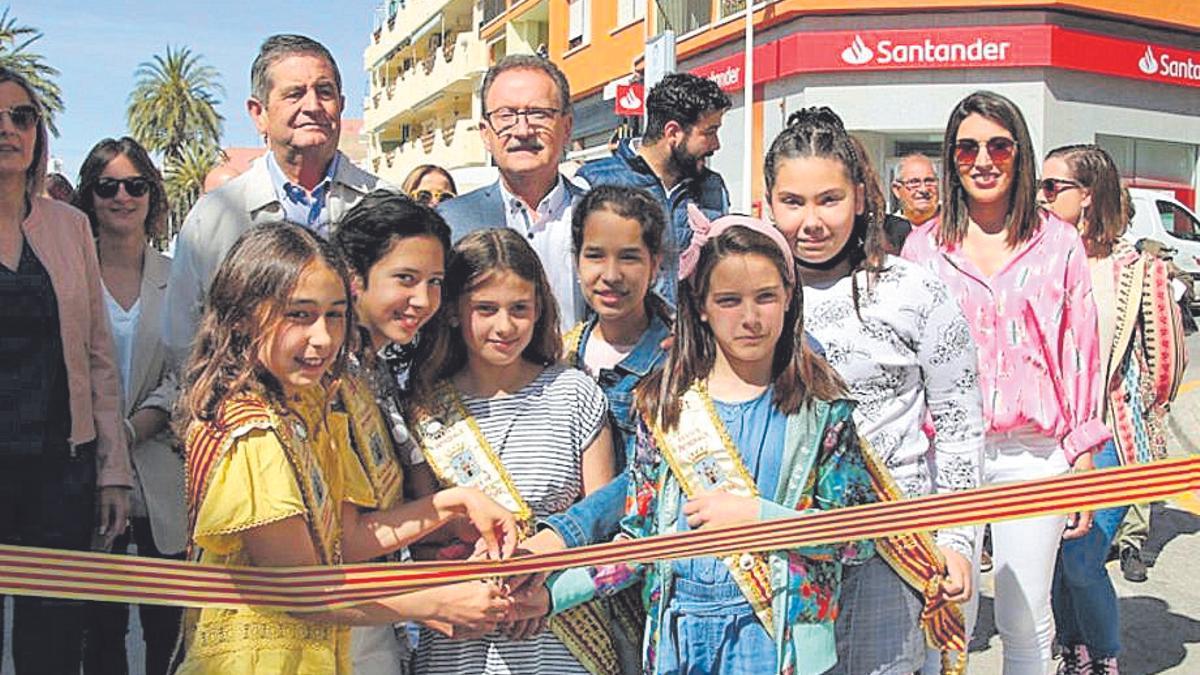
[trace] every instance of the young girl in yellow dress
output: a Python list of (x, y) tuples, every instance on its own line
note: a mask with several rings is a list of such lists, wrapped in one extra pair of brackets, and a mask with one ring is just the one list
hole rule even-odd
[[(271, 225), (251, 229), (236, 243), (214, 279), (196, 342), (185, 373), (180, 415), (186, 445), (191, 541), (201, 563), (237, 566), (308, 566), (367, 560), (393, 551), (447, 522), (465, 517), (478, 530), (493, 556), (508, 555), (516, 544), (513, 515), (474, 489), (455, 488), (384, 510), (360, 512), (356, 505), (372, 502), (371, 487), (356, 456), (348, 450), (347, 414), (330, 411), (330, 399), (343, 368), (352, 318), (347, 270), (334, 250), (303, 229), (288, 225)], [(349, 626), (422, 619), (474, 626), (491, 626), (507, 617), (511, 602), (498, 587), (481, 581), (473, 598), (456, 597), (453, 604), (435, 590), (398, 596), (345, 609), (293, 615), (279, 611), (253, 608), (189, 610), (185, 616), (181, 673), (350, 673)]]

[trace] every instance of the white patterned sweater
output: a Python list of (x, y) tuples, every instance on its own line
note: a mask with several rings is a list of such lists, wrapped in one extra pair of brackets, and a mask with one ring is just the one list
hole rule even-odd
[[(866, 272), (857, 273), (859, 307), (856, 313), (849, 275), (831, 283), (804, 286), (804, 321), (806, 330), (822, 344), (827, 360), (844, 379), (857, 406), (853, 417), (858, 429), (890, 471), (901, 491), (908, 497), (970, 489), (979, 486), (984, 446), (984, 425), (975, 345), (962, 311), (943, 283), (924, 268), (890, 255), (873, 283), (868, 284)], [(971, 557), (974, 527), (938, 531), (937, 542)], [(924, 428), (930, 416), (935, 434), (931, 441)]]

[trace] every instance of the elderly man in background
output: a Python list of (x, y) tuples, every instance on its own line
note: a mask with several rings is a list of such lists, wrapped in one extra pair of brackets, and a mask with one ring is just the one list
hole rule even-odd
[(291, 222), (326, 237), (348, 210), (381, 183), (378, 178), (359, 169), (337, 149), (344, 106), (341, 75), (332, 54), (318, 42), (300, 35), (273, 35), (263, 43), (251, 69), (252, 93), (246, 105), (258, 131), (266, 140), (269, 152), (254, 162), (246, 172), (204, 196), (193, 206), (178, 235), (164, 308), (163, 340), (176, 367), (185, 360), (197, 329), (202, 303), (218, 266), (239, 236), (255, 224)]
[(543, 264), (551, 288), (559, 304), (560, 327), (565, 332), (583, 317), (586, 306), (580, 292), (571, 251), (571, 216), (573, 203), (581, 197), (584, 191), (559, 172), (559, 165), (571, 134), (573, 121), (569, 86), (563, 73), (551, 62), (537, 55), (508, 55), (490, 69), (481, 84), (482, 118), (479, 132), (500, 173), (498, 181), (441, 204), (437, 208), (450, 226), (454, 241), (475, 230), (506, 227), (517, 231), (528, 240)]
[(909, 221), (914, 232), (922, 232), (935, 226), (939, 219), (940, 213), (939, 177), (932, 161), (925, 155), (918, 152), (903, 156), (895, 167), (891, 190), (899, 206), (897, 214)]

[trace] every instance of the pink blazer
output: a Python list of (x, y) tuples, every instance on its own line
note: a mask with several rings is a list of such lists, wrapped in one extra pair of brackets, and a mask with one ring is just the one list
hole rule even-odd
[(132, 486), (133, 476), (122, 423), (119, 376), (114, 357), (114, 349), (105, 308), (97, 255), (87, 216), (73, 207), (44, 197), (32, 197), (30, 214), (22, 224), (23, 234), (49, 275), (56, 295), (70, 401), (71, 427), (69, 439), (73, 447), (96, 440), (97, 486)]

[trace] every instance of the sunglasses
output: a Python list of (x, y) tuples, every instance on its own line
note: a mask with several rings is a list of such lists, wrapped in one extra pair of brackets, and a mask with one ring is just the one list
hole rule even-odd
[(1067, 190), (1083, 187), (1079, 183), (1071, 180), (1051, 178), (1046, 178), (1039, 182), (1039, 188), (1047, 202), (1053, 203), (1058, 195)]
[[(1012, 138), (1004, 137), (993, 137), (986, 141), (987, 152), (992, 161), (996, 163), (1005, 163), (1011, 160), (1015, 152), (1015, 142)], [(956, 162), (960, 165), (974, 164), (980, 149), (980, 142), (974, 139), (959, 139), (954, 146)]]
[(124, 186), (126, 194), (135, 198), (143, 196), (150, 190), (151, 182), (143, 176), (123, 179), (105, 178), (99, 179), (93, 188), (94, 195), (108, 200), (117, 196), (120, 186)]
[(40, 116), (38, 110), (32, 105), (24, 104), (5, 109), (0, 109), (0, 114), (7, 114), (15, 127), (20, 130), (24, 131), (29, 129), (36, 124)]
[(429, 205), (435, 202), (439, 204), (451, 200), (457, 196), (452, 192), (436, 192), (428, 190), (417, 190), (412, 192), (410, 196), (416, 201), (424, 205)]

